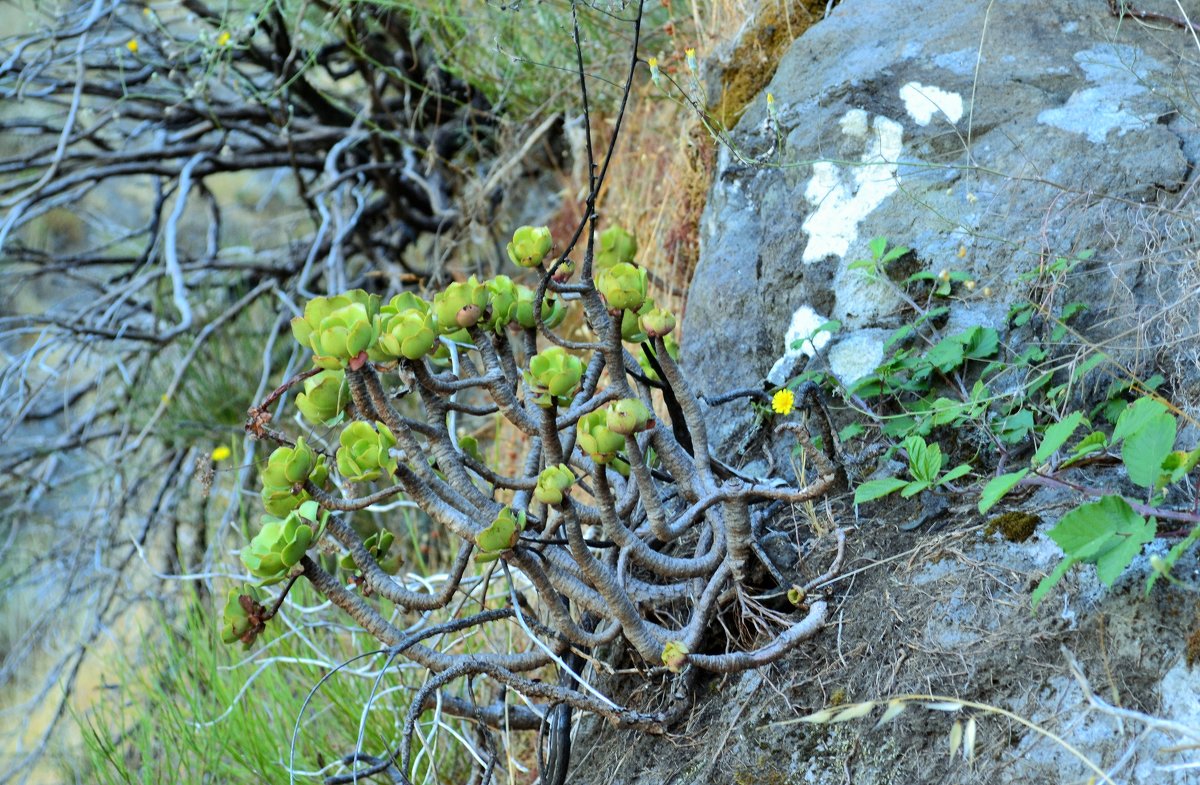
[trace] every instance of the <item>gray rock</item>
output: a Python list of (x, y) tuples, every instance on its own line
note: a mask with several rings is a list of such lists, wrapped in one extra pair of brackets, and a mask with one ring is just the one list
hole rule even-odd
[[(1174, 268), (1160, 283), (1171, 289), (1200, 277), (1194, 270), (1176, 282), (1180, 264), (1190, 271), (1183, 237), (1193, 226), (1158, 208), (1175, 208), (1200, 150), (1187, 84), (1197, 84), (1197, 68), (1183, 60), (1186, 35), (1156, 37), (1081, 0), (1017, 1), (988, 5), (929, 0), (899, 4), (882, 0), (848, 0), (797, 40), (783, 59), (768, 90), (775, 96), (775, 128), (768, 119), (765, 98), (754, 101), (731, 136), (739, 156), (723, 150), (701, 227), (701, 257), (690, 289), (682, 356), (703, 393), (716, 393), (766, 379), (777, 385), (793, 370), (794, 315), (808, 312), (842, 321), (844, 330), (894, 329), (914, 315), (895, 287), (847, 267), (869, 253), (868, 242), (879, 235), (913, 250), (903, 265), (905, 275), (918, 270), (963, 269), (978, 283), (972, 291), (956, 291), (950, 321), (1003, 327), (1008, 305), (1030, 293), (1018, 276), (1047, 260), (1094, 248), (1089, 270), (1066, 296), (1089, 303), (1098, 341), (1145, 325), (1147, 313), (1161, 306), (1148, 278)], [(713, 418), (713, 435), (724, 441), (747, 426), (750, 414), (728, 410)], [(1114, 350), (1133, 365), (1150, 356), (1126, 340)], [(782, 139), (765, 166), (742, 163), (770, 150)], [(1156, 248), (1162, 266), (1148, 266), (1147, 248)]]

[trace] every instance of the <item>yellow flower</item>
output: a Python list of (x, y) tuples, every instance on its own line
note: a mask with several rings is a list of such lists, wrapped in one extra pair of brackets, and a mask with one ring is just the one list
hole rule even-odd
[(688, 48), (685, 53), (688, 70), (694, 73), (698, 70), (695, 48)]
[(660, 83), (660, 74), (658, 62), (658, 57), (651, 57), (648, 61), (652, 82), (658, 87)]
[(129, 52), (136, 54), (138, 51), (139, 45), (137, 39), (130, 39), (125, 45)]
[(231, 34), (227, 31), (222, 31), (219, 35), (216, 42), (218, 46), (223, 47), (228, 45), (231, 39)]
[(772, 410), (776, 413), (782, 415), (787, 415), (791, 413), (795, 406), (795, 396), (792, 390), (784, 388), (774, 393), (772, 400)]
[(768, 92), (766, 97), (766, 101), (769, 109), (773, 108), (775, 103), (775, 98), (772, 93)]
[(228, 459), (231, 455), (230, 447), (222, 445), (212, 450), (211, 459), (215, 462), (219, 462)]

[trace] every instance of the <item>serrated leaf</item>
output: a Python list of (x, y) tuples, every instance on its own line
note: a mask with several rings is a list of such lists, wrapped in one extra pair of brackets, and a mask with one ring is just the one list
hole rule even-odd
[(1156, 531), (1156, 522), (1153, 517), (1147, 521), (1131, 511), (1136, 520), (1130, 523), (1131, 530), (1120, 532), (1114, 537), (1115, 543), (1096, 560), (1097, 575), (1101, 582), (1110, 587), (1142, 550), (1144, 545), (1154, 539)]
[(843, 443), (848, 442), (857, 437), (865, 433), (865, 427), (859, 423), (852, 423), (838, 432), (838, 439)]
[(996, 504), (1029, 473), (1030, 469), (1022, 469), (1016, 472), (1004, 474), (994, 478), (985, 485), (978, 504), (978, 509), (981, 514), (987, 512)]
[(896, 491), (908, 485), (907, 481), (897, 478), (891, 477), (864, 482), (857, 487), (855, 491), (854, 504), (858, 505), (880, 498)]
[(1125, 436), (1121, 450), (1121, 456), (1131, 482), (1141, 487), (1153, 487), (1162, 472), (1163, 462), (1173, 450), (1176, 434), (1176, 422), (1174, 417), (1166, 413), (1162, 413), (1143, 422), (1139, 429)]
[(1077, 444), (1072, 451), (1073, 458), (1079, 458), (1104, 449), (1108, 444), (1107, 436), (1102, 432), (1092, 432)]
[(930, 483), (923, 481), (914, 481), (906, 484), (904, 488), (900, 491), (903, 498), (909, 498), (931, 487)]
[(933, 366), (944, 373), (948, 372), (962, 365), (964, 361), (964, 346), (955, 336), (944, 338), (928, 350), (923, 357)]
[(1133, 510), (1125, 499), (1119, 496), (1109, 495), (1096, 502), (1082, 505), (1066, 514), (1048, 534), (1070, 558), (1094, 564), (1102, 555), (1126, 539), (1138, 535), (1146, 526), (1146, 521)]
[(1112, 442), (1115, 443), (1139, 431), (1153, 420), (1167, 412), (1167, 407), (1159, 400), (1143, 396), (1120, 411), (1112, 437)]
[(1042, 442), (1039, 446), (1032, 460), (1034, 466), (1043, 464), (1059, 450), (1073, 434), (1083, 420), (1083, 412), (1075, 411), (1065, 418), (1046, 429)]
[(973, 359), (982, 359), (992, 355), (999, 349), (999, 337), (996, 329), (976, 327), (966, 333), (965, 350), (966, 355)]
[(855, 704), (841, 710), (828, 721), (831, 723), (839, 723), (861, 718), (867, 715), (874, 709), (876, 704), (873, 702), (865, 702), (863, 703)]
[(868, 246), (874, 259), (881, 259), (886, 249), (887, 243), (887, 238), (884, 236), (878, 236), (873, 238), (869, 241)]

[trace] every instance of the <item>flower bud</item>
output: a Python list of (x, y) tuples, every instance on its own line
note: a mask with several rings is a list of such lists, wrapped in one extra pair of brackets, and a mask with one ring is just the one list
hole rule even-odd
[(675, 317), (667, 310), (654, 307), (642, 313), (639, 318), (639, 325), (649, 338), (664, 337), (673, 331), (676, 325)]
[(629, 436), (648, 429), (654, 426), (653, 415), (641, 400), (633, 398), (627, 398), (610, 403), (606, 412), (606, 425), (609, 431), (624, 436)]
[(265, 628), (264, 617), (267, 611), (257, 600), (257, 595), (254, 589), (248, 585), (243, 587), (242, 592), (230, 591), (222, 613), (221, 632), (222, 642), (226, 644), (242, 642), (245, 648), (249, 648), (257, 637)]
[(538, 266), (554, 244), (548, 227), (541, 227), (523, 226), (514, 231), (513, 240), (507, 246), (507, 252), (510, 259), (517, 266), (529, 268)]

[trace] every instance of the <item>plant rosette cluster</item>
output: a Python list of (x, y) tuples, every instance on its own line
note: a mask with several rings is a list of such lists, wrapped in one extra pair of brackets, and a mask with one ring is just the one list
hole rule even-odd
[(349, 385), (342, 370), (336, 370), (323, 370), (304, 381), (304, 391), (297, 396), (296, 403), (297, 408), (308, 423), (314, 426), (334, 426), (342, 420), (351, 400)]
[(261, 497), (265, 509), (271, 516), (284, 517), (312, 497), (302, 488), (307, 480), (319, 487), (325, 486), (328, 476), (324, 456), (318, 456), (313, 449), (306, 444), (303, 437), (298, 437), (295, 447), (280, 447), (273, 451), (260, 475), (263, 485)]
[(337, 470), (345, 481), (352, 482), (366, 482), (375, 480), (385, 474), (391, 476), (397, 469), (397, 459), (390, 452), (397, 443), (395, 436), (384, 423), (378, 422), (373, 425), (363, 421), (355, 421), (344, 428), (339, 437), (340, 446), (336, 455)]
[(570, 467), (564, 464), (545, 468), (539, 475), (533, 496), (540, 502), (553, 507), (561, 506), (569, 496), (570, 490), (576, 479)]
[(241, 642), (247, 650), (265, 629), (267, 611), (258, 601), (257, 593), (253, 587), (246, 585), (239, 591), (230, 591), (223, 609), (221, 627), (221, 640), (226, 644)]
[(241, 554), (242, 562), (251, 573), (260, 580), (260, 585), (267, 586), (284, 580), (298, 563), (319, 534), (318, 518), (322, 523), (328, 513), (321, 513), (316, 502), (311, 500), (305, 502), (282, 519), (271, 516), (263, 516), (261, 529)]
[(534, 400), (537, 405), (546, 408), (553, 406), (567, 406), (580, 388), (583, 371), (582, 361), (577, 357), (566, 352), (562, 347), (554, 346), (539, 353), (530, 359), (529, 368), (525, 375), (526, 384), (536, 396)]
[(354, 290), (337, 296), (315, 298), (306, 304), (303, 316), (292, 319), (291, 327), (295, 340), (312, 350), (314, 365), (327, 370), (336, 370), (361, 364), (364, 353), (374, 347), (379, 336), (380, 297), (361, 290)]
[(475, 535), (475, 542), (481, 553), (476, 556), (476, 563), (486, 563), (499, 558), (503, 553), (512, 549), (517, 544), (520, 534), (526, 527), (526, 514), (524, 510), (515, 512), (510, 508), (503, 508), (490, 525)]

